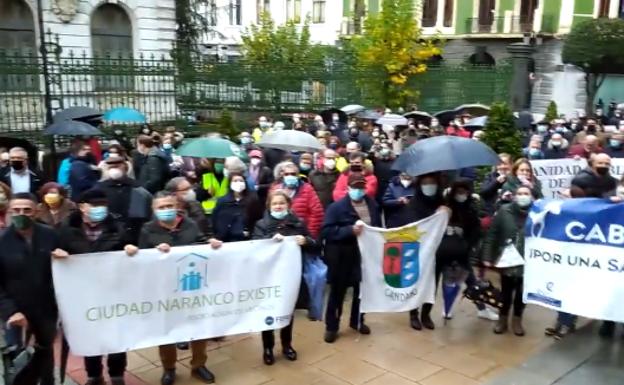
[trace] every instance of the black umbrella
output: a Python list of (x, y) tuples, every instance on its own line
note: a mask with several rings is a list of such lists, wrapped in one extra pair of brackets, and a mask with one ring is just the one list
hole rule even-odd
[(98, 129), (91, 125), (87, 123), (75, 120), (68, 120), (57, 123), (55, 123), (49, 126), (44, 130), (43, 134), (49, 136), (98, 136), (102, 134)]
[(356, 118), (368, 120), (376, 120), (384, 116), (380, 113), (374, 110), (365, 110), (363, 111), (357, 112), (355, 115)]
[(339, 118), (339, 123), (346, 123), (348, 122), (348, 118), (347, 114), (343, 111), (339, 109), (335, 108), (331, 108), (320, 112), (319, 114), (322, 118), (324, 123), (328, 126), (332, 123), (332, 118), (333, 114), (338, 114)]
[(77, 106), (68, 108), (56, 113), (53, 118), (53, 122), (56, 123), (62, 122), (68, 120), (81, 120), (83, 121), (101, 117), (102, 113), (94, 108), (82, 106)]
[(459, 115), (468, 114), (474, 117), (484, 116), (488, 114), (490, 110), (490, 107), (482, 104), (465, 104), (460, 106), (456, 107), (454, 111)]
[(418, 122), (421, 122), (429, 127), (432, 117), (429, 113), (421, 111), (411, 111), (409, 112), (404, 114), (403, 116), (408, 119), (413, 119)]
[(466, 138), (451, 136), (439, 136), (420, 140), (408, 148), (401, 154), (393, 165), (393, 169), (414, 176), (418, 176), (434, 172), (456, 170), (470, 167), (483, 166), (490, 166), (499, 164), (500, 160), (497, 154), (489, 147), (481, 142)]
[(443, 110), (445, 111), (441, 111), (434, 114), (434, 117), (438, 119), (440, 125), (444, 126), (448, 126), (453, 119), (454, 119), (456, 115), (458, 115), (457, 111), (453, 110)]

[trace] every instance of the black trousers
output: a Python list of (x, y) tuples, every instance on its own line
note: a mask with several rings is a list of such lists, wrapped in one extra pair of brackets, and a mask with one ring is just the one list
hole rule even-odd
[(57, 332), (56, 318), (47, 320), (38, 320), (34, 317), (28, 318), (29, 322), (29, 330), (33, 333), (35, 344), (40, 347), (35, 350), (35, 355), (40, 358), (32, 358), (40, 363), (39, 371), (40, 385), (55, 385), (54, 370), (55, 365), (54, 358), (54, 342)]
[[(409, 312), (410, 318), (414, 317), (418, 317), (420, 314), (429, 315), (434, 305), (430, 303), (426, 303), (422, 305), (422, 310), (420, 313), (418, 308), (414, 309)], [(443, 265), (439, 263), (436, 263), (435, 268), (435, 294), (437, 297), (437, 292), (439, 285), (440, 280), (442, 276), (443, 270)]]
[[(330, 289), (325, 317), (326, 323), (326, 330), (332, 332), (336, 332), (339, 330), (340, 320), (343, 310), (343, 306), (347, 290), (351, 286), (341, 283), (335, 283), (330, 285)], [(350, 325), (356, 326), (364, 322), (364, 314), (360, 315), (359, 309), (360, 305), (360, 289), (359, 284), (353, 285), (353, 295), (350, 318)]]
[[(123, 378), (127, 365), (127, 356), (125, 352), (110, 354), (107, 357), (107, 364), (109, 376), (112, 378)], [(103, 377), (103, 365), (102, 360), (103, 356), (92, 356), (90, 357), (84, 357), (84, 362), (85, 370), (87, 373), (88, 378), (99, 378)]]
[(518, 317), (522, 316), (525, 306), (523, 299), (523, 277), (516, 277), (501, 274), (501, 281), (502, 307), (500, 311), (500, 316), (508, 316), (513, 305), (513, 316)]
[[(291, 322), (285, 327), (280, 330), (280, 335), (281, 343), (283, 348), (287, 348), (292, 347), (292, 340), (294, 317), (294, 313), (291, 318)], [(274, 330), (269, 330), (261, 332), (262, 336), (263, 346), (264, 349), (273, 349), (275, 345), (275, 337)]]

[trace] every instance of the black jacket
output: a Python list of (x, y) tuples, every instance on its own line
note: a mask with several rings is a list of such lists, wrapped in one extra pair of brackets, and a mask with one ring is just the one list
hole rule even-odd
[(140, 171), (135, 173), (138, 183), (153, 195), (162, 190), (169, 179), (171, 174), (169, 165), (169, 161), (166, 154), (157, 148), (151, 148), (146, 156), (143, 158), (144, 162), (140, 167)]
[(618, 183), (617, 179), (608, 174), (604, 176), (597, 176), (592, 169), (588, 167), (577, 174), (571, 182), (571, 186), (575, 186), (583, 190), (587, 198), (607, 198), (615, 195)]
[(62, 249), (66, 251), (71, 255), (78, 254), (97, 253), (123, 250), (124, 246), (131, 243), (131, 240), (126, 233), (124, 226), (117, 216), (109, 214), (105, 220), (100, 224), (102, 233), (96, 241), (91, 241), (86, 235), (81, 211), (74, 211), (61, 225), (58, 229), (58, 233)]
[[(41, 175), (37, 172), (33, 171), (29, 169), (25, 171), (30, 174), (30, 190), (29, 192), (33, 194), (37, 194), (37, 193), (44, 183)], [(0, 182), (4, 183), (10, 187), (12, 187), (11, 182), (11, 174), (12, 168), (8, 167), (4, 170), (8, 170), (0, 177)]]
[(269, 190), (274, 180), (272, 169), (261, 163), (257, 178), (255, 182), (256, 186), (257, 186), (256, 191), (259, 200), (264, 204), (267, 198)]
[(0, 319), (5, 321), (17, 312), (22, 312), (29, 321), (56, 320), (58, 313), (53, 284), (51, 263), (52, 259), (51, 253), (60, 246), (59, 239), (54, 228), (38, 223), (34, 223), (31, 246), (25, 241), (12, 224), (0, 234), (0, 297)]
[(328, 173), (323, 170), (315, 170), (311, 171), (308, 177), (309, 182), (316, 192), (325, 211), (333, 202), (333, 191), (336, 185), (336, 183), (341, 174), (337, 169), (335, 169)]
[[(212, 225), (215, 238), (225, 242), (230, 242), (243, 241), (249, 239), (252, 232), (257, 221), (262, 218), (264, 209), (262, 204), (253, 196), (237, 201), (230, 190), (225, 196), (220, 197), (217, 201), (211, 216)], [(244, 232), (248, 232), (248, 236), (244, 236)]]
[(486, 174), (485, 178), (481, 186), (480, 195), (482, 199), (483, 203), (483, 216), (488, 217), (493, 216), (496, 210), (496, 204), (498, 200), (499, 194), (499, 189), (500, 191), (504, 183), (500, 183), (497, 179), (499, 175), (498, 171), (493, 171)]
[[(295, 309), (308, 309), (310, 301), (310, 294), (303, 275), (303, 269), (307, 252), (314, 253), (317, 249), (317, 243), (312, 237), (307, 227), (303, 221), (292, 212), (283, 220), (278, 221), (265, 211), (263, 218), (256, 223), (252, 235), (252, 239), (269, 239), (278, 233), (284, 236), (293, 236), (300, 235), (306, 237), (307, 242), (302, 248), (304, 252), (301, 253), (302, 261), (301, 282), (298, 298)], [(283, 272), (286, 274), (295, 273), (293, 272)]]
[(198, 243), (206, 243), (207, 239), (201, 231), (196, 223), (187, 217), (183, 217), (176, 229), (172, 230), (160, 226), (159, 222), (155, 220), (147, 223), (142, 227), (139, 238), (138, 247), (142, 249), (147, 249), (154, 248), (159, 245), (164, 243), (170, 245), (171, 247), (192, 245)]

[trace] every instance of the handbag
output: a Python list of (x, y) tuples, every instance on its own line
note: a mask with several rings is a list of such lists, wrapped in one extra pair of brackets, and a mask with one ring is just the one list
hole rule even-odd
[(322, 321), (324, 304), (324, 292), (326, 284), (327, 272), (327, 267), (318, 256), (308, 256), (305, 258), (304, 271), (304, 278), (309, 290), (310, 298), (309, 316), (313, 319)]
[(0, 384), (5, 385), (35, 385), (38, 383), (40, 370), (38, 363), (34, 362), (35, 351), (35, 347), (27, 344), (31, 337), (31, 332), (22, 330), (22, 346), (9, 346), (4, 335), (0, 339), (0, 355), (2, 359), (2, 365), (0, 365)]

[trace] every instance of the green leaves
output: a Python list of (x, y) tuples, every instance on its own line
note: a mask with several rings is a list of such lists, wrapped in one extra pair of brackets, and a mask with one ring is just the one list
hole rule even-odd
[(511, 155), (513, 159), (517, 159), (522, 156), (522, 142), (520, 133), (515, 124), (515, 118), (506, 103), (492, 104), (488, 117), (486, 125), (484, 128), (484, 134), (481, 138), (481, 141), (486, 144), (497, 153), (506, 153)]
[(544, 121), (549, 123), (554, 120), (559, 118), (558, 112), (557, 109), (557, 105), (555, 101), (551, 101), (547, 108), (546, 115), (545, 113)]
[(590, 19), (581, 22), (575, 25), (569, 35), (565, 39), (562, 52), (562, 62), (565, 64), (570, 64), (578, 67), (585, 72), (595, 74), (611, 72), (624, 64), (624, 20), (620, 19), (599, 18), (597, 19)]

